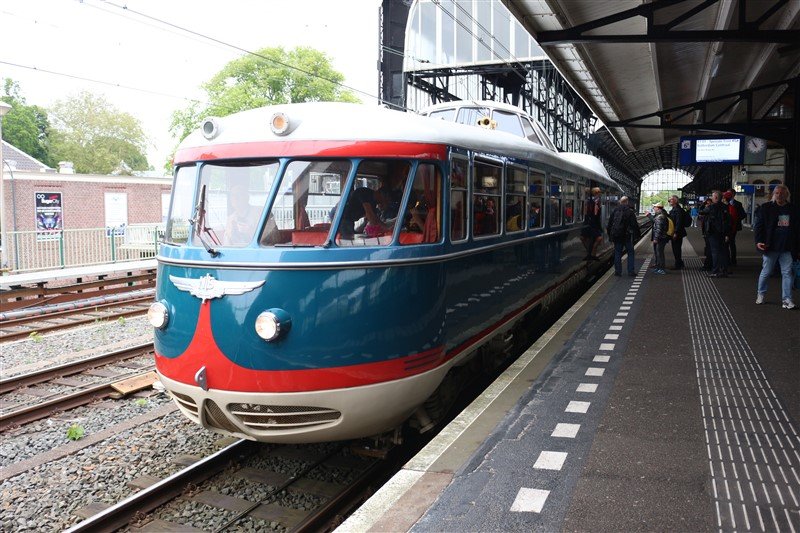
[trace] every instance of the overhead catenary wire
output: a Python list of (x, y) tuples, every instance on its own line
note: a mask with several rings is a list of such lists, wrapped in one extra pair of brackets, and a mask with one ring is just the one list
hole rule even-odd
[[(379, 97), (362, 90), (336, 81), (278, 60), (225, 41), (198, 31), (183, 27), (179, 25), (142, 12), (130, 8), (126, 5), (121, 5), (111, 1), (106, 0), (102, 0), (104, 4), (115, 7), (143, 18), (186, 33), (236, 50), (244, 53), (321, 80), (326, 81), (336, 86), (349, 90), (367, 97), (377, 99), (380, 103), (394, 106), (396, 105), (384, 101)], [(97, 8), (86, 1), (82, 0), (81, 4)], [(135, 18), (127, 17), (132, 20), (142, 23), (143, 22)]]

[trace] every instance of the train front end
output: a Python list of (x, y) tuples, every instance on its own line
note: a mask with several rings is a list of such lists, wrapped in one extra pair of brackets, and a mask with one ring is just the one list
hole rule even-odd
[[(431, 205), (441, 192), (441, 174), (435, 161), (443, 156), (439, 148), (396, 144), (387, 157), (373, 149), (368, 158), (363, 157), (364, 143), (309, 141), (301, 134), (318, 139), (321, 133), (311, 131), (314, 123), (330, 124), (336, 117), (315, 116), (328, 106), (287, 107), (282, 110), (258, 110), (204, 122), (203, 130), (187, 139), (177, 153), (173, 196), (163, 245), (160, 249), (156, 300), (148, 314), (155, 331), (156, 368), (161, 381), (185, 416), (215, 432), (266, 442), (314, 442), (372, 436), (399, 426), (437, 388), (445, 370), (440, 297), (443, 291), (441, 266), (434, 261), (411, 262), (418, 248), (429, 254), (440, 239), (430, 228), (441, 224), (441, 214)], [(365, 203), (384, 211), (378, 228), (354, 227), (354, 217), (363, 206), (350, 209), (350, 197), (372, 197)], [(389, 186), (397, 191), (394, 219), (389, 216)], [(352, 121), (352, 107), (334, 107), (334, 112), (346, 112)], [(424, 223), (426, 217), (436, 217), (436, 224)]]

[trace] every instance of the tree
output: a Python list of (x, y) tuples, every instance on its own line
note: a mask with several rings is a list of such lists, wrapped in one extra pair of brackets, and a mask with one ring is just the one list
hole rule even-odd
[(133, 170), (145, 170), (149, 167), (145, 154), (146, 148), (146, 137), (139, 121), (131, 115), (116, 109), (102, 97), (84, 91), (57, 102), (50, 109), (54, 129), (51, 142), (53, 155), (57, 160), (72, 161), (76, 172), (108, 174), (119, 167), (123, 162)]
[(46, 110), (38, 106), (32, 105), (27, 105), (25, 98), (21, 95), (19, 84), (8, 77), (4, 81), (4, 93), (0, 99), (13, 106), (4, 118), (2, 135), (3, 139), (20, 150), (49, 166), (54, 166), (53, 159), (50, 154), (50, 124)]
[(332, 68), (329, 58), (324, 53), (309, 47), (299, 47), (287, 52), (281, 47), (263, 49), (232, 61), (201, 87), (206, 91), (208, 104), (194, 104), (173, 113), (170, 132), (181, 140), (198, 127), (202, 119), (209, 116), (221, 117), (237, 112), (273, 104), (325, 101), (359, 102), (352, 92), (341, 87), (344, 76)]

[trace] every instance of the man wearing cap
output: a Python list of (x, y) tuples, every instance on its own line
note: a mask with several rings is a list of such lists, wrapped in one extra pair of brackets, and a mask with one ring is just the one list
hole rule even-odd
[(665, 263), (664, 250), (670, 239), (668, 235), (668, 224), (667, 215), (664, 209), (663, 204), (659, 202), (653, 205), (654, 210), (653, 229), (652, 238), (654, 254), (654, 273), (661, 275), (666, 274), (665, 267)]

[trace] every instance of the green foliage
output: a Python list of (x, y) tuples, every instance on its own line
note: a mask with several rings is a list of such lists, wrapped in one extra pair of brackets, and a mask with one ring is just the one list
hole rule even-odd
[(6, 77), (3, 88), (4, 92), (0, 97), (1, 100), (11, 105), (11, 109), (3, 119), (2, 138), (20, 150), (49, 166), (54, 166), (54, 161), (50, 154), (50, 141), (51, 127), (46, 110), (34, 105), (27, 105), (25, 99), (21, 94), (19, 84), (11, 79)]
[(221, 117), (237, 112), (273, 104), (325, 101), (359, 102), (354, 93), (339, 86), (344, 80), (344, 76), (333, 68), (327, 55), (313, 48), (300, 47), (287, 51), (280, 47), (259, 49), (254, 55), (249, 54), (230, 62), (203, 86), (207, 96), (208, 105), (194, 104), (173, 113), (170, 131), (181, 140), (198, 127), (201, 120), (209, 116)]
[(146, 398), (139, 398), (134, 401), (134, 404), (138, 407), (142, 408), (147, 406), (149, 402)]
[(29, 334), (29, 338), (35, 342), (41, 342), (43, 338), (43, 336), (38, 332), (34, 331)]
[(124, 316), (120, 316), (117, 320), (117, 322), (120, 326), (124, 326), (126, 324), (126, 320)]
[(73, 441), (81, 439), (85, 434), (85, 429), (80, 425), (74, 422), (67, 430), (66, 435), (68, 439)]
[(644, 194), (641, 199), (641, 209), (644, 211), (649, 211), (655, 203), (662, 203), (667, 210), (669, 210), (668, 200), (673, 195), (677, 195), (680, 197), (679, 191), (669, 190), (662, 191), (659, 191), (648, 194)]
[(83, 173), (109, 174), (119, 167), (123, 161), (131, 170), (145, 170), (149, 167), (145, 155), (146, 147), (146, 137), (139, 121), (130, 114), (119, 111), (103, 98), (84, 91), (55, 103), (50, 110), (53, 127), (51, 142), (53, 156), (60, 161), (72, 161), (76, 172)]

